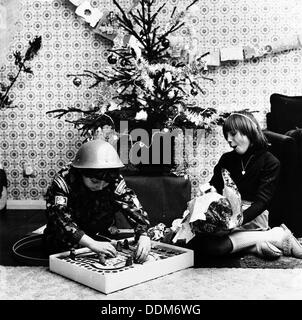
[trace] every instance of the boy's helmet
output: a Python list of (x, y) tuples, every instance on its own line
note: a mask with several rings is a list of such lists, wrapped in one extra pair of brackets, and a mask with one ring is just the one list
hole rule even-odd
[(102, 169), (121, 168), (125, 166), (121, 161), (117, 152), (113, 146), (109, 143), (100, 139), (96, 139), (98, 140), (93, 140), (85, 143), (80, 147), (71, 165), (76, 168), (83, 169)]

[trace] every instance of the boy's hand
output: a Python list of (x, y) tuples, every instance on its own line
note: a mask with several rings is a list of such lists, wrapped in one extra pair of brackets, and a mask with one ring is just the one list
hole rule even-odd
[(103, 254), (109, 257), (115, 257), (117, 253), (115, 247), (109, 242), (98, 241), (94, 241), (89, 247), (92, 251), (99, 254)]
[(137, 261), (137, 262), (141, 263), (145, 262), (151, 249), (151, 241), (149, 237), (144, 235), (141, 235), (138, 241), (135, 257), (135, 258)]

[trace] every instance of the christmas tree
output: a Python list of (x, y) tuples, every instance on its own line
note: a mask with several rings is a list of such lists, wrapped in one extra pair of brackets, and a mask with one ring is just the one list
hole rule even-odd
[(191, 128), (195, 129), (202, 128), (210, 131), (213, 126), (219, 125), (228, 114), (218, 114), (216, 109), (208, 107), (201, 107), (191, 102), (192, 98), (204, 92), (198, 80), (213, 81), (202, 75), (204, 64), (202, 59), (207, 53), (192, 56), (188, 47), (180, 44), (180, 38), (176, 33), (185, 25), (184, 18), (199, 0), (194, 1), (181, 11), (176, 6), (172, 11), (166, 26), (157, 25), (157, 19), (165, 4), (160, 5), (154, 0), (143, 0), (135, 1), (135, 5), (128, 11), (124, 10), (117, 1), (113, 0), (119, 14), (109, 13), (108, 24), (117, 31), (117, 35), (114, 39), (114, 44), (108, 56), (109, 70), (96, 73), (86, 69), (83, 74), (70, 74), (69, 77), (74, 77), (73, 82), (76, 86), (80, 86), (82, 77), (92, 78), (91, 89), (105, 83), (110, 87), (116, 88), (116, 93), (110, 101), (101, 101), (98, 106), (87, 110), (77, 108), (57, 109), (49, 111), (48, 113), (55, 113), (55, 117), (60, 118), (68, 113), (79, 113), (80, 117), (75, 120), (65, 120), (72, 123), (80, 130), (82, 135), (88, 138), (94, 135), (97, 130), (106, 126), (120, 134), (120, 124), (123, 120), (127, 121), (129, 132), (136, 128), (155, 129), (170, 131), (176, 128), (185, 129)]

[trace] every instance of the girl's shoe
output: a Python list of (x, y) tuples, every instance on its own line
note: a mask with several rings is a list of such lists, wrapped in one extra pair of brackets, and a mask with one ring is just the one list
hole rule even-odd
[(285, 237), (283, 241), (282, 246), (283, 254), (286, 256), (291, 256), (297, 258), (302, 259), (302, 246), (299, 242), (293, 235), (291, 231), (283, 224), (282, 223), (280, 227), (285, 231)]
[(277, 259), (282, 255), (282, 251), (280, 250), (275, 246), (271, 243), (267, 241), (262, 241), (264, 242), (258, 242), (256, 245), (257, 255), (264, 259), (271, 260), (273, 260)]

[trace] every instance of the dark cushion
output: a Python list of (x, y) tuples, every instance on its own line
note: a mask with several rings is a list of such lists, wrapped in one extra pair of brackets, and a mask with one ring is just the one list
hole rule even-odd
[(296, 193), (300, 184), (297, 174), (298, 162), (298, 153), (296, 141), (292, 137), (265, 130), (264, 133), (270, 144), (270, 151), (280, 162), (281, 167), (278, 186), (269, 209), (270, 213), (269, 218), (269, 223), (271, 227), (280, 225), (282, 222), (292, 228), (297, 217), (294, 216), (296, 211)]
[(288, 96), (276, 93), (271, 95), (270, 100), (271, 108), (270, 113), (267, 114), (267, 128), (268, 130), (283, 134), (290, 130), (298, 128), (302, 128), (302, 96)]
[[(302, 163), (302, 129), (294, 129), (287, 132), (286, 131), (286, 135), (292, 137), (295, 141), (297, 145), (298, 165)], [(301, 167), (300, 173), (302, 174), (302, 169)]]
[[(264, 130), (263, 132), (267, 139), (270, 145), (268, 150), (279, 160), (281, 164), (282, 170), (289, 174), (289, 173), (294, 174), (295, 171), (298, 164), (298, 153), (297, 144), (294, 138), (290, 136), (273, 132), (268, 130)], [(292, 179), (292, 176), (289, 176), (288, 179)]]

